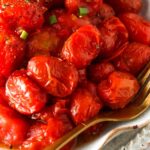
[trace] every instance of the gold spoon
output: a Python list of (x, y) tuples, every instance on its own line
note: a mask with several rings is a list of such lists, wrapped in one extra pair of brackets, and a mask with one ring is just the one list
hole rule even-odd
[(138, 93), (134, 98), (132, 103), (129, 104), (126, 108), (119, 110), (115, 111), (103, 112), (94, 118), (86, 122), (79, 125), (72, 130), (68, 133), (59, 139), (52, 145), (49, 146), (44, 149), (47, 150), (59, 150), (65, 146), (68, 143), (75, 138), (84, 131), (91, 127), (92, 126), (97, 124), (101, 122), (112, 121), (114, 122), (125, 121), (131, 120), (136, 118), (139, 116), (149, 108), (150, 104), (150, 61), (145, 68), (143, 70), (138, 77), (139, 82), (141, 85), (140, 91)]

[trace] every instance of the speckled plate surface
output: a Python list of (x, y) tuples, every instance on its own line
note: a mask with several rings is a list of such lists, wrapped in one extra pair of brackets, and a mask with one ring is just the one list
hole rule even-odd
[[(134, 130), (136, 128), (141, 128), (145, 126), (150, 123), (150, 109), (149, 109), (142, 115), (136, 119), (131, 121), (125, 122), (114, 123), (110, 123), (101, 134), (94, 138), (89, 140), (86, 142), (79, 145), (74, 149), (76, 150), (98, 150), (103, 149), (101, 150), (106, 150), (105, 145), (117, 136), (125, 132)], [(150, 0), (143, 0), (144, 4), (142, 12), (142, 15), (149, 20), (150, 20)], [(147, 149), (137, 149), (135, 148), (133, 143), (140, 141), (140, 138), (136, 138), (136, 139), (130, 142), (128, 146), (127, 144), (126, 146), (121, 148), (120, 150), (145, 150)], [(147, 140), (148, 138), (150, 143), (150, 126), (149, 125), (146, 129), (148, 130), (149, 128), (149, 133), (147, 137)], [(150, 144), (149, 144), (147, 148), (149, 148), (148, 150), (150, 150)], [(112, 148), (111, 148), (108, 150), (117, 150)], [(141, 133), (146, 133), (145, 130)], [(115, 144), (117, 144), (116, 142)], [(136, 144), (135, 146), (137, 146)], [(142, 138), (141, 139), (142, 141)]]

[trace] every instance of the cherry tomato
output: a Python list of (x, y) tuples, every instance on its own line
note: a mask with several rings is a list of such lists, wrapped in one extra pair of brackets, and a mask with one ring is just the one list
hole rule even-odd
[(26, 71), (22, 70), (18, 71), (15, 71), (8, 79), (6, 85), (6, 95), (8, 96), (9, 100), (9, 102), (10, 106), (17, 110), (19, 112), (23, 114), (29, 115), (39, 111), (44, 107), (47, 100), (47, 98), (46, 93), (42, 90), (41, 90), (39, 86), (34, 82), (26, 75)]
[(142, 0), (107, 0), (105, 1), (109, 3), (107, 4), (110, 4), (114, 9), (117, 13), (129, 12), (138, 13), (140, 12), (142, 5)]
[(55, 57), (43, 56), (35, 56), (37, 57), (33, 57), (28, 63), (28, 74), (35, 80), (44, 88), (46, 89), (48, 93), (54, 96), (63, 97), (70, 95), (77, 85), (78, 81), (78, 73), (75, 67), (71, 64), (67, 62)]
[(91, 25), (87, 25), (80, 28), (69, 37), (65, 43), (63, 48), (62, 51), (62, 58), (74, 64), (76, 68), (81, 69), (85, 68), (88, 64), (90, 64), (93, 59), (99, 54), (100, 50), (101, 43), (102, 41), (101, 36), (99, 32), (95, 27)]
[(115, 71), (115, 69), (113, 65), (111, 63), (107, 62), (103, 62), (101, 63), (90, 65), (87, 72), (88, 72), (88, 75), (89, 79), (96, 83), (98, 83), (103, 80), (106, 79), (107, 79), (108, 76), (114, 71)]
[(0, 104), (0, 134), (0, 142), (12, 147), (19, 146), (25, 140), (29, 126), (28, 122), (21, 116), (13, 110), (7, 106)]
[(43, 15), (46, 10), (46, 8), (42, 6), (37, 3), (26, 2), (25, 0), (16, 1), (12, 0), (13, 1), (8, 0), (7, 2), (7, 0), (3, 2), (0, 9), (1, 9), (0, 13), (5, 21), (11, 26), (15, 28), (20, 27), (28, 31), (33, 30), (34, 30), (41, 27), (43, 25), (44, 19)]
[(117, 58), (116, 59), (115, 61), (114, 59), (114, 63), (117, 68), (122, 71), (126, 71), (131, 73), (135, 75), (137, 75), (144, 67), (150, 60), (150, 47), (146, 45), (139, 43), (134, 42), (132, 43), (127, 45), (122, 48), (125, 49), (121, 55)]
[(98, 89), (98, 93), (100, 97), (109, 107), (113, 109), (117, 109), (124, 108), (132, 99), (137, 93), (139, 89), (139, 85), (137, 79), (132, 75), (128, 73), (121, 72), (115, 71), (109, 75), (108, 79), (104, 80), (100, 83), (99, 82)]
[[(52, 107), (48, 107), (50, 108), (46, 110), (41, 113), (40, 117), (41, 117), (45, 120), (46, 118), (46, 122), (37, 122), (33, 123), (33, 124), (30, 129), (28, 133), (28, 137), (26, 141), (23, 143), (22, 147), (32, 150), (36, 150), (37, 147), (40, 146), (42, 150), (43, 149), (47, 146), (54, 143), (55, 141), (66, 133), (70, 131), (73, 127), (72, 123), (71, 122), (68, 117), (68, 115), (64, 113), (60, 113), (56, 115), (53, 111), (56, 107), (58, 108), (58, 106), (53, 106)], [(48, 117), (45, 118), (45, 117), (47, 113)], [(60, 106), (59, 108), (61, 109)]]
[(102, 19), (103, 20), (116, 15), (115, 14), (115, 13), (112, 7), (105, 3), (104, 3), (100, 6), (99, 13), (98, 12), (100, 19)]
[(115, 52), (119, 47), (128, 41), (128, 33), (126, 28), (122, 22), (121, 22), (119, 18), (115, 17), (111, 17), (105, 20), (100, 28), (100, 29), (102, 36), (103, 40), (102, 53), (102, 57), (106, 58), (110, 58)]
[(12, 72), (16, 69), (20, 67), (23, 62), (25, 51), (24, 46), (25, 48), (25, 43), (19, 38), (10, 31), (2, 28), (1, 30), (0, 28), (0, 50), (0, 79), (2, 83), (3, 86), (5, 82), (5, 81)]
[(74, 92), (72, 96), (72, 100), (70, 109), (71, 115), (73, 119), (73, 121), (77, 124), (79, 124), (88, 120), (97, 115), (102, 107), (101, 103), (98, 103), (97, 101), (97, 97), (92, 94), (94, 93), (92, 93), (88, 90), (86, 89), (80, 88), (78, 89)]
[(50, 55), (50, 54), (54, 55), (58, 55), (59, 52), (63, 45), (63, 41), (62, 43), (61, 39), (53, 28), (45, 28), (40, 30), (39, 30), (31, 35), (29, 39), (27, 44), (28, 46), (29, 51), (28, 53), (28, 57), (30, 58), (36, 55)]
[(142, 43), (148, 45), (150, 45), (150, 22), (145, 20), (145, 19), (138, 15), (133, 13), (125, 13), (121, 15), (120, 16), (121, 21), (125, 24), (125, 25), (129, 33), (129, 36), (132, 41), (134, 41)]

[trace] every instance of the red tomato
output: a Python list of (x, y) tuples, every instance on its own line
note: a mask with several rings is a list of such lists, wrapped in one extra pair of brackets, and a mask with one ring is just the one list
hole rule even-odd
[(7, 1), (4, 1), (1, 7), (1, 9), (0, 13), (5, 21), (9, 24), (9, 26), (17, 27), (21, 28), (20, 27), (26, 30), (31, 31), (29, 30), (34, 30), (41, 27), (43, 24), (44, 20), (43, 15), (46, 10), (46, 8), (42, 6), (37, 4), (37, 3), (26, 2), (25, 0), (15, 1), (11, 0), (13, 1), (8, 0), (10, 1), (5, 0)]
[(66, 41), (62, 50), (62, 58), (69, 61), (69, 62), (73, 63), (76, 67), (76, 68), (81, 69), (85, 68), (88, 64), (90, 64), (93, 59), (99, 54), (100, 50), (101, 43), (102, 41), (101, 36), (99, 32), (95, 27), (91, 25), (87, 25), (80, 28), (69, 37), (67, 41)]
[(35, 56), (37, 57), (33, 57), (28, 63), (28, 72), (31, 77), (39, 83), (42, 87), (46, 89), (48, 93), (54, 96), (63, 97), (70, 95), (75, 88), (78, 82), (78, 73), (75, 67), (71, 64), (67, 62), (55, 57), (41, 56)]
[(103, 20), (116, 15), (115, 14), (115, 13), (112, 7), (107, 4), (104, 3), (100, 6), (99, 13), (98, 12), (100, 19), (102, 19)]
[(30, 58), (36, 55), (50, 55), (50, 54), (54, 55), (58, 55), (59, 52), (63, 45), (63, 42), (56, 32), (53, 28), (46, 28), (39, 30), (31, 35), (29, 39), (27, 44), (28, 46), (29, 51), (28, 53), (28, 57)]
[(150, 47), (146, 45), (134, 42), (134, 43), (129, 44), (124, 46), (123, 48), (124, 50), (122, 54), (117, 58), (116, 59), (115, 61), (114, 59), (114, 63), (117, 68), (122, 71), (126, 71), (131, 73), (135, 75), (137, 75), (144, 67), (150, 60)]
[[(70, 11), (68, 12), (74, 12), (79, 13), (79, 10), (77, 10), (81, 7), (87, 8), (88, 12), (87, 11), (87, 15), (94, 15), (98, 12), (100, 7), (102, 3), (102, 0), (94, 0), (90, 1), (84, 0), (65, 0), (65, 4), (66, 8)], [(80, 17), (80, 14), (79, 15)]]
[(34, 82), (26, 75), (26, 71), (22, 70), (20, 71), (15, 71), (8, 79), (6, 85), (6, 95), (8, 96), (9, 100), (9, 104), (15, 109), (19, 112), (23, 114), (29, 115), (39, 111), (43, 108), (47, 100), (47, 97), (44, 91), (40, 89), (38, 85)]
[(88, 90), (86, 89), (80, 88), (78, 89), (74, 92), (72, 96), (72, 100), (70, 110), (71, 114), (73, 119), (76, 124), (79, 124), (88, 120), (97, 115), (102, 107), (101, 103), (98, 103), (97, 101), (97, 97), (92, 94), (94, 93), (92, 93)]
[(150, 22), (145, 20), (145, 19), (138, 15), (133, 13), (125, 13), (121, 15), (120, 16), (121, 21), (125, 24), (125, 25), (129, 33), (129, 37), (130, 37), (132, 41), (134, 41), (149, 45), (150, 45)]
[(106, 58), (112, 57), (112, 56), (119, 47), (128, 41), (128, 34), (127, 30), (124, 25), (119, 19), (120, 18), (115, 17), (111, 17), (105, 20), (100, 28), (101, 34), (102, 34), (103, 42), (102, 51), (102, 55), (105, 59)]
[(5, 144), (9, 146), (19, 146), (25, 140), (26, 136), (29, 126), (28, 122), (21, 116), (15, 112), (15, 111), (8, 107), (0, 104), (0, 134), (0, 142)]
[(121, 72), (117, 72), (117, 71), (109, 75), (108, 79), (107, 80), (103, 80), (98, 86), (98, 93), (100, 97), (109, 107), (113, 109), (117, 109), (124, 108), (132, 99), (137, 93), (139, 89), (139, 85), (138, 82), (135, 77), (128, 73)]
[(88, 75), (89, 79), (96, 83), (98, 83), (103, 80), (106, 79), (107, 79), (108, 76), (114, 71), (115, 71), (115, 69), (113, 65), (111, 63), (107, 62), (103, 62), (101, 63), (90, 65), (87, 72), (88, 72)]
[(0, 87), (0, 106), (2, 104), (3, 105), (7, 105), (8, 107), (8, 97), (6, 96), (5, 89), (4, 87)]
[(80, 69), (79, 71), (78, 69), (79, 79), (79, 83), (83, 84), (81, 83), (87, 80), (87, 76), (86, 69)]
[(19, 67), (20, 67), (23, 62), (25, 51), (24, 46), (25, 48), (25, 43), (15, 35), (11, 32), (5, 29), (0, 29), (0, 80), (4, 82), (13, 71)]
[(106, 0), (106, 2), (108, 2), (114, 9), (117, 13), (128, 12), (139, 13), (141, 9), (142, 5), (142, 0)]
[[(54, 109), (52, 108), (58, 107), (54, 105), (54, 106), (48, 108), (50, 109), (45, 110), (41, 113), (40, 117), (44, 118), (44, 121), (46, 118), (46, 122), (45, 123), (39, 122), (35, 122), (31, 127), (28, 133), (28, 137), (26, 141), (23, 143), (22, 147), (26, 148), (27, 149), (33, 150), (37, 150), (36, 148), (39, 146), (38, 150), (42, 150), (43, 149), (47, 146), (54, 143), (55, 141), (69, 131), (73, 128), (73, 126), (71, 122), (68, 117), (68, 115), (64, 113), (60, 113), (56, 115), (53, 111)], [(45, 119), (46, 113), (48, 117), (46, 117)]]

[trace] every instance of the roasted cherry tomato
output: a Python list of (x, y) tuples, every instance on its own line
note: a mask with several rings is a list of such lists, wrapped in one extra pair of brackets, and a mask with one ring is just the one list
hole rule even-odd
[(113, 109), (117, 109), (124, 108), (132, 99), (137, 93), (139, 89), (139, 84), (136, 78), (132, 75), (128, 73), (120, 72), (116, 71), (109, 75), (108, 79), (102, 81), (98, 86), (98, 93), (100, 97), (109, 107)]
[(88, 64), (90, 64), (93, 59), (99, 54), (100, 50), (101, 43), (102, 41), (100, 33), (95, 27), (91, 25), (87, 25), (80, 28), (69, 37), (65, 43), (63, 48), (62, 51), (62, 58), (72, 63), (77, 67), (75, 68), (81, 69), (85, 68)]
[(119, 47), (123, 44), (128, 41), (128, 33), (126, 28), (122, 22), (121, 22), (119, 18), (115, 17), (111, 17), (107, 19), (102, 23), (102, 24), (100, 28), (100, 29), (102, 36), (103, 40), (102, 53), (102, 57), (107, 58), (111, 57)]
[(29, 39), (27, 44), (28, 46), (28, 57), (30, 58), (36, 55), (50, 55), (50, 54), (54, 55), (58, 55), (59, 52), (63, 45), (63, 42), (56, 32), (53, 28), (46, 28), (39, 30), (31, 35)]
[[(55, 141), (73, 128), (73, 126), (71, 122), (68, 117), (68, 114), (64, 113), (54, 112), (57, 107), (60, 111), (60, 109), (65, 109), (62, 107), (63, 108), (53, 105), (54, 106), (50, 107), (37, 115), (37, 116), (41, 117), (37, 119), (41, 119), (43, 120), (40, 122), (35, 122), (31, 127), (28, 133), (28, 137), (26, 141), (23, 143), (22, 147), (27, 148), (25, 149), (35, 150), (39, 146), (43, 149), (47, 146), (54, 143)], [(43, 121), (47, 121), (45, 122), (41, 122)]]
[(42, 6), (37, 3), (26, 2), (25, 0), (7, 0), (3, 2), (0, 8), (0, 14), (10, 27), (22, 28), (27, 31), (34, 30), (41, 27), (43, 25), (44, 19), (43, 15), (46, 10), (46, 8)]
[(116, 15), (115, 14), (115, 13), (112, 7), (105, 3), (103, 3), (100, 7), (98, 14), (101, 20), (102, 19), (103, 20)]
[(115, 71), (115, 69), (113, 65), (111, 63), (107, 62), (101, 62), (103, 63), (94, 64), (89, 66), (87, 71), (89, 79), (96, 83), (98, 83), (103, 80), (106, 79), (107, 79), (108, 76), (114, 71)]
[(128, 12), (139, 13), (141, 9), (142, 5), (142, 0), (106, 0), (106, 2), (108, 2), (114, 9), (117, 13)]
[(67, 62), (55, 57), (43, 56), (36, 56), (31, 59), (28, 64), (28, 74), (35, 80), (44, 88), (46, 89), (48, 93), (54, 96), (63, 97), (70, 95), (77, 85), (78, 81), (78, 73), (75, 67), (71, 64)]
[(94, 93), (92, 93), (88, 90), (86, 89), (80, 88), (78, 89), (74, 92), (72, 96), (72, 100), (70, 110), (71, 114), (73, 119), (76, 124), (79, 124), (88, 120), (97, 115), (102, 107), (101, 102), (100, 104), (97, 100), (97, 97), (92, 94)]
[(29, 125), (27, 121), (23, 117), (7, 106), (0, 104), (0, 134), (0, 142), (6, 144), (8, 146), (13, 147), (20, 146), (18, 145), (22, 144), (26, 137), (28, 131)]
[(10, 31), (2, 28), (1, 30), (0, 28), (0, 79), (2, 83), (0, 84), (4, 85), (5, 81), (12, 72), (19, 67), (20, 67), (23, 62), (25, 51), (24, 46), (25, 48), (25, 43), (19, 38)]
[(139, 43), (134, 42), (134, 43), (129, 44), (124, 46), (123, 48), (124, 50), (122, 54), (117, 58), (114, 61), (114, 63), (117, 68), (122, 71), (126, 71), (131, 73), (135, 75), (137, 75), (144, 67), (150, 60), (150, 47), (146, 45)]
[(9, 100), (9, 102), (10, 106), (17, 110), (19, 112), (23, 114), (29, 115), (39, 111), (44, 107), (47, 100), (47, 98), (46, 93), (42, 90), (41, 90), (39, 86), (34, 82), (26, 75), (26, 71), (22, 70), (18, 71), (15, 71), (8, 79), (6, 85), (6, 95), (8, 96)]
[(129, 36), (131, 40), (135, 42), (135, 41), (138, 42), (148, 45), (150, 45), (150, 22), (145, 20), (145, 19), (138, 15), (133, 13), (125, 13), (121, 15), (120, 16), (121, 21), (125, 24), (125, 25), (129, 33)]

